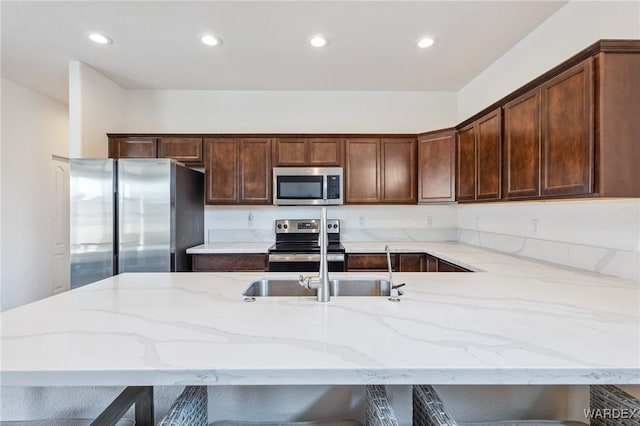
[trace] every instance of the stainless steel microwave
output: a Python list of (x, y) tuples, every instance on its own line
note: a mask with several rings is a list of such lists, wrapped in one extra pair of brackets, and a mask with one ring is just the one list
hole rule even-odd
[(273, 172), (273, 199), (275, 205), (343, 205), (343, 169), (339, 167), (274, 167)]

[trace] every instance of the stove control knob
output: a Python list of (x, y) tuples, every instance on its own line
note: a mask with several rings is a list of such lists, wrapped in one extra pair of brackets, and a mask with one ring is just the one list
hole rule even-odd
[(337, 229), (338, 227), (337, 223), (336, 225), (335, 223), (333, 226), (334, 229)]
[(282, 229), (282, 224), (278, 224), (277, 227), (278, 229)]
[(288, 225), (286, 224), (283, 225), (284, 229), (288, 229)]

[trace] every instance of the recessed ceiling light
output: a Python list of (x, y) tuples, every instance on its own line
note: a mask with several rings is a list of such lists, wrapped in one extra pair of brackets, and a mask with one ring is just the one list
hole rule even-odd
[(328, 43), (329, 42), (327, 38), (323, 36), (319, 35), (316, 35), (309, 37), (309, 43), (314, 47), (325, 47)]
[(209, 34), (201, 34), (200, 36), (200, 40), (205, 44), (209, 46), (218, 46), (218, 45), (222, 44), (222, 40), (219, 38)]
[(434, 44), (434, 40), (431, 38), (426, 37), (419, 39), (417, 43), (418, 47), (423, 48), (427, 48), (433, 45)]
[(113, 43), (112, 39), (100, 33), (94, 32), (87, 34), (88, 38), (92, 41), (98, 44), (102, 44), (104, 45)]

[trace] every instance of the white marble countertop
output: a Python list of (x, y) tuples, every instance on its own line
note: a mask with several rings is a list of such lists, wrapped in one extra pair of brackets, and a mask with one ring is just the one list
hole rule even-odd
[[(384, 253), (386, 244), (390, 245), (391, 252), (396, 253), (428, 253), (440, 258), (457, 264), (473, 271), (482, 271), (460, 258), (450, 256), (457, 253), (451, 249), (456, 243), (445, 242), (441, 243), (433, 242), (342, 242), (346, 253)], [(273, 243), (242, 243), (230, 242), (228, 243), (207, 243), (192, 247), (187, 250), (187, 254), (236, 254), (267, 253)], [(465, 245), (465, 252), (469, 252), (470, 247)], [(438, 251), (438, 247), (445, 247), (445, 250)]]
[[(243, 302), (242, 292), (252, 280), (264, 276), (287, 276), (281, 273), (150, 273), (124, 274), (2, 313), (1, 385), (148, 385), (207, 384), (211, 385), (421, 383), (444, 384), (640, 384), (640, 283), (522, 259), (456, 243), (417, 243), (427, 252), (484, 273), (395, 273), (394, 281), (407, 283), (401, 303), (393, 303), (382, 297), (335, 297), (326, 305), (309, 298), (260, 298), (254, 303)], [(349, 250), (364, 251), (367, 244), (349, 246)], [(336, 273), (332, 276), (373, 274)], [(402, 244), (408, 252), (415, 248)]]
[(186, 249), (187, 254), (222, 254), (226, 253), (231, 254), (240, 254), (244, 253), (248, 254), (257, 253), (268, 253), (268, 249), (274, 243), (206, 243)]

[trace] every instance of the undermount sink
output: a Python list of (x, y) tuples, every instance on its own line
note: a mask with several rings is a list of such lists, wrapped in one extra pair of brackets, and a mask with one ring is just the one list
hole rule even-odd
[[(269, 278), (263, 278), (252, 282), (243, 294), (243, 296), (252, 297), (284, 297), (291, 296), (295, 297), (316, 296), (316, 291), (300, 286), (297, 279)], [(389, 281), (381, 278), (339, 278), (330, 280), (330, 296), (390, 296), (390, 288)]]

